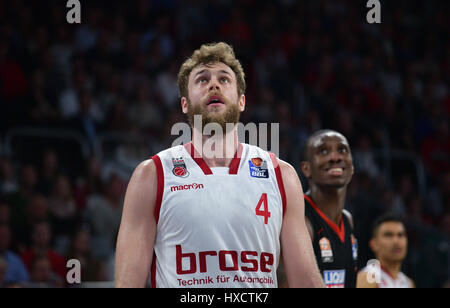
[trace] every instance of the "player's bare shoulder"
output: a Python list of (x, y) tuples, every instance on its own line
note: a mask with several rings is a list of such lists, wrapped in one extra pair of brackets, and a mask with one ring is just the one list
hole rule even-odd
[(130, 181), (128, 185), (126, 194), (125, 199), (125, 207), (129, 204), (139, 204), (154, 208), (155, 201), (158, 182), (157, 179), (157, 170), (155, 162), (151, 158), (140, 163), (135, 169), (131, 177)]
[(143, 161), (134, 169), (133, 175), (139, 176), (142, 177), (150, 178), (154, 177), (156, 180), (156, 165), (154, 160), (152, 159), (147, 159)]
[(287, 182), (292, 181), (299, 178), (296, 171), (294, 167), (290, 164), (278, 158), (277, 157), (278, 164), (279, 164), (282, 175), (283, 181), (284, 181), (286, 186)]

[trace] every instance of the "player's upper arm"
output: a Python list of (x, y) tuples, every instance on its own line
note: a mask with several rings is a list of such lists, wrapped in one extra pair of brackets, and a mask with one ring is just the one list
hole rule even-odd
[(305, 219), (304, 201), (302, 187), (296, 171), (291, 165), (278, 159), (280, 167), (286, 195), (286, 209), (282, 224), (281, 238), (282, 252), (287, 279), (290, 287), (324, 287), (316, 261), (313, 250), (310, 235), (306, 226)]
[(377, 282), (369, 282), (368, 276), (367, 278), (368, 272), (366, 271), (360, 271), (357, 276), (357, 282), (356, 287), (359, 288), (378, 288), (378, 285), (375, 283)]
[(305, 216), (305, 221), (307, 229), (310, 235), (311, 240), (313, 243), (314, 239), (314, 229), (312, 225), (312, 224), (309, 219)]
[(115, 280), (116, 287), (145, 287), (152, 260), (154, 243), (156, 231), (156, 221), (154, 216), (154, 212), (158, 183), (155, 163), (151, 160), (146, 160), (135, 169), (128, 185), (125, 197), (121, 223), (118, 235), (116, 251)]

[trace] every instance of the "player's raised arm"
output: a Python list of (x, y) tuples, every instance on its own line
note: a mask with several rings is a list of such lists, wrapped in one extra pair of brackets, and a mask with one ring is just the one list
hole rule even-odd
[(286, 194), (286, 200), (287, 204), (281, 232), (281, 242), (284, 268), (285, 270), (289, 287), (325, 287), (318, 268), (314, 254), (310, 236), (305, 223), (304, 202), (302, 188), (297, 174), (295, 170), (292, 166), (285, 162), (278, 160), (280, 165)]
[(151, 159), (141, 163), (135, 170), (128, 185), (124, 203), (122, 218), (118, 236), (116, 251), (115, 278), (115, 287), (145, 287), (150, 270), (153, 254), (153, 249), (156, 231), (156, 224), (154, 214), (157, 186), (157, 178), (155, 164)]

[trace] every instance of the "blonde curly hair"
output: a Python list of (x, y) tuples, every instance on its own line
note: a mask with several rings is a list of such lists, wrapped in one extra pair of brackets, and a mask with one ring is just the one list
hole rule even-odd
[(204, 64), (209, 64), (219, 62), (223, 63), (230, 67), (236, 75), (237, 83), (237, 88), (239, 96), (245, 93), (246, 84), (245, 81), (245, 74), (241, 65), (238, 59), (237, 60), (233, 49), (228, 43), (221, 42), (215, 43), (203, 44), (199, 49), (195, 50), (191, 57), (186, 60), (181, 66), (178, 75), (178, 84), (179, 92), (181, 97), (188, 97), (188, 88), (189, 76), (193, 69), (198, 66)]

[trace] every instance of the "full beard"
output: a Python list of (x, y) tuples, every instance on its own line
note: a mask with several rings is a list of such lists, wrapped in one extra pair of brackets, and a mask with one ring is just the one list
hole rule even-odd
[[(225, 104), (226, 109), (222, 112), (215, 111), (215, 107), (210, 111), (207, 110), (206, 102), (209, 98), (199, 104), (195, 105), (194, 106), (188, 98), (187, 102), (188, 106), (188, 110), (187, 114), (189, 123), (191, 127), (194, 127), (194, 115), (200, 115), (202, 120), (202, 131), (207, 124), (211, 123), (215, 123), (219, 124), (222, 129), (222, 132), (228, 132), (229, 128), (234, 129), (235, 125), (239, 122), (240, 114), (239, 105), (231, 103), (225, 98), (221, 97), (221, 99)], [(227, 123), (234, 124), (227, 128)]]

